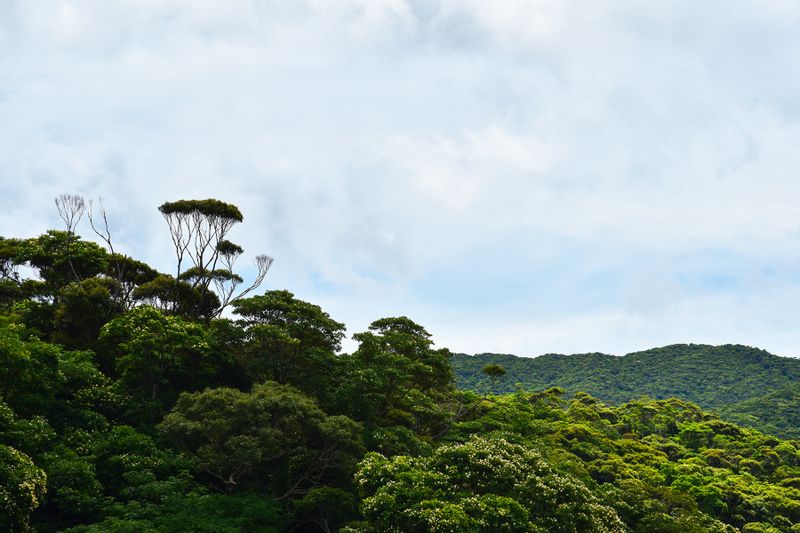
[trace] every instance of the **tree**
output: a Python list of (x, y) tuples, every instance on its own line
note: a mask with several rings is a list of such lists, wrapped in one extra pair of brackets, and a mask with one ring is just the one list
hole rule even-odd
[(67, 194), (62, 194), (55, 198), (55, 203), (60, 217), (64, 223), (68, 234), (74, 234), (74, 230), (81, 219), (85, 211), (86, 205), (84, 198), (79, 195)]
[(12, 323), (6, 317), (0, 317), (0, 399), (9, 405), (16, 414), (22, 416), (30, 416), (47, 412), (52, 404), (59, 384), (58, 359), (61, 351), (58, 347), (35, 338), (23, 340), (20, 335), (24, 328)]
[(502, 377), (506, 374), (506, 370), (503, 366), (496, 364), (488, 364), (483, 367), (482, 372), (488, 376), (491, 382), (492, 386), (493, 393), (497, 384)]
[(75, 233), (54, 230), (50, 230), (46, 233), (35, 238), (16, 241), (16, 253), (13, 260), (16, 265), (24, 265), (36, 270), (42, 282), (36, 283), (28, 283), (27, 287), (36, 289), (28, 291), (30, 295), (51, 300), (55, 299), (58, 291), (69, 284), (99, 275), (107, 271), (108, 259), (106, 251), (95, 243), (81, 240)]
[(171, 276), (164, 274), (157, 274), (154, 278), (136, 287), (132, 294), (133, 299), (140, 303), (154, 307), (164, 312), (190, 318), (205, 317), (211, 317), (220, 307), (220, 300), (213, 291), (201, 292), (198, 288), (183, 280), (177, 280)]
[(336, 360), (335, 352), (339, 350), (346, 326), (334, 320), (318, 306), (295, 298), (290, 291), (268, 291), (263, 295), (239, 300), (233, 304), (235, 314), (242, 317), (239, 322), (244, 328), (244, 341), (237, 355), (238, 360), (249, 377), (255, 382), (270, 380), (290, 384), (309, 394), (315, 394), (324, 404), (328, 402), (330, 389), (333, 385)]
[(214, 355), (209, 352), (204, 330), (201, 326), (176, 316), (168, 316), (151, 307), (140, 306), (103, 326), (100, 337), (109, 351), (116, 356), (112, 366), (120, 384), (136, 401), (136, 409), (150, 422), (157, 420), (174, 401), (182, 390), (198, 390), (209, 383), (217, 371)]
[(134, 289), (139, 285), (153, 280), (159, 274), (147, 265), (120, 253), (115, 250), (106, 210), (100, 197), (97, 210), (95, 211), (94, 203), (91, 199), (88, 203), (89, 208), (87, 213), (91, 229), (104, 242), (109, 254), (109, 266), (106, 275), (115, 281), (112, 290), (112, 294), (116, 302), (124, 309), (129, 309), (132, 305), (133, 301), (132, 297)]
[(445, 349), (433, 349), (429, 332), (406, 317), (393, 317), (378, 320), (372, 323), (367, 332), (357, 334), (353, 337), (360, 342), (359, 348), (351, 355), (341, 357), (341, 383), (338, 388), (338, 409), (358, 420), (363, 421), (370, 427), (404, 425), (419, 433), (433, 435), (448, 417), (447, 412), (439, 405), (452, 390), (453, 375), (449, 363), (450, 352)]
[(468, 442), (440, 447), (429, 457), (398, 456), (388, 459), (377, 453), (369, 453), (360, 464), (356, 479), (363, 498), (362, 511), (367, 523), (358, 530), (366, 532), (393, 531), (472, 531), (477, 533), (530, 531), (535, 532), (625, 532), (625, 527), (613, 509), (602, 504), (580, 480), (556, 471), (538, 452), (529, 447), (512, 444), (502, 438), (486, 438), (474, 436)]
[[(254, 283), (234, 296), (236, 288), (244, 280), (233, 272), (234, 263), (243, 252), (241, 247), (227, 240), (227, 235), (235, 224), (243, 221), (243, 215), (237, 206), (214, 199), (204, 200), (179, 200), (162, 204), (159, 208), (168, 225), (176, 255), (177, 265), (176, 280), (184, 280), (204, 294), (208, 292), (212, 281), (217, 288), (220, 305), (213, 311), (213, 316), (218, 316), (226, 306), (243, 297), (261, 284), (274, 259), (264, 255), (257, 256), (255, 261), (257, 272)], [(186, 260), (191, 261), (192, 266), (184, 271), (183, 265)]]
[(112, 296), (115, 286), (113, 279), (98, 277), (93, 277), (78, 282), (72, 283), (61, 289), (58, 294), (58, 302), (54, 311), (54, 331), (51, 339), (71, 349), (83, 349), (93, 347), (96, 341), (101, 328), (107, 322), (120, 314), (123, 310), (119, 303)]
[(266, 325), (278, 327), (288, 335), (298, 340), (303, 348), (323, 348), (334, 353), (340, 349), (345, 329), (345, 325), (334, 320), (318, 306), (295, 298), (293, 293), (285, 290), (268, 291), (263, 295), (239, 300), (233, 304), (235, 314), (241, 317), (245, 326)]
[(46, 473), (35, 465), (28, 456), (8, 446), (0, 444), (0, 530), (12, 532), (20, 531), (24, 532), (29, 530), (31, 514), (41, 503), (46, 491)]
[(312, 399), (292, 387), (271, 382), (255, 385), (251, 393), (227, 388), (208, 389), (202, 392), (182, 394), (175, 406), (158, 427), (164, 437), (198, 461), (201, 467), (215, 485), (228, 492), (247, 488), (265, 491), (279, 499), (300, 496), (321, 485), (347, 485), (355, 464), (362, 451), (359, 425), (344, 416), (327, 416)]

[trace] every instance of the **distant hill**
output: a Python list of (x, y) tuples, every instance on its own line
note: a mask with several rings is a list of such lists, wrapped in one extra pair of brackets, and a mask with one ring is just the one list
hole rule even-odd
[(532, 358), (503, 354), (453, 355), (452, 362), (459, 388), (491, 393), (492, 383), (481, 371), (486, 364), (501, 364), (508, 372), (495, 386), (494, 393), (512, 392), (520, 385), (527, 390), (539, 390), (554, 386), (562, 387), (570, 394), (581, 390), (607, 402), (620, 403), (646, 395), (658, 399), (674, 397), (692, 401), (735, 422), (784, 437), (800, 438), (800, 359), (780, 357), (763, 350), (740, 345), (713, 346), (690, 344), (679, 344), (619, 356), (597, 353), (568, 355), (550, 354)]
[(723, 418), (741, 425), (758, 429), (764, 432), (779, 436), (800, 439), (800, 383), (795, 383), (768, 393), (762, 396), (746, 400), (717, 409), (718, 414)]

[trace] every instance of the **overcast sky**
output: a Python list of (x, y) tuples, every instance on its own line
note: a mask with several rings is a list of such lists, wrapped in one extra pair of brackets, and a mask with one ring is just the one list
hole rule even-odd
[(103, 198), (120, 248), (168, 273), (174, 270), (168, 231), (155, 207), (167, 200), (215, 197), (238, 205), (246, 217), (231, 236), (247, 250), (242, 265), (259, 252), (276, 257), (264, 288), (284, 288), (320, 306), (355, 333), (383, 316), (406, 315), (427, 327), (438, 345), (469, 353), (489, 351), (529, 355), (599, 351), (618, 354), (678, 342), (748, 344), (789, 356), (800, 355), (800, 3), (794, 0), (724, 1), (404, 0), (178, 0), (16, 1), (0, 1), (0, 236), (33, 236), (59, 224), (52, 197), (64, 192)]

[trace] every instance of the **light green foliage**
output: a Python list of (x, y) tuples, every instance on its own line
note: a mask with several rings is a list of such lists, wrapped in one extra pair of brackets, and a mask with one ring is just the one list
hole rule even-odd
[(366, 531), (466, 531), (483, 532), (514, 531), (587, 532), (624, 532), (625, 528), (613, 509), (601, 503), (582, 482), (572, 476), (557, 472), (534, 449), (510, 443), (502, 438), (473, 437), (468, 442), (440, 447), (431, 457), (419, 458), (400, 456), (388, 459), (376, 453), (368, 454), (362, 463), (356, 477), (364, 499), (362, 508), (369, 525)]
[[(519, 393), (483, 401), (470, 419), (457, 423), (451, 433), (452, 438), (465, 438), (474, 433), (501, 435), (525, 443), (534, 440), (548, 459), (583, 479), (589, 485), (598, 484), (595, 494), (605, 494), (604, 501), (614, 507), (630, 531), (728, 531), (730, 526), (741, 527), (750, 522), (765, 522), (784, 531), (799, 520), (800, 492), (792, 481), (798, 470), (798, 449), (794, 444), (719, 420), (689, 403), (678, 400), (639, 400), (617, 407), (606, 406), (586, 394), (577, 394), (565, 412), (554, 402), (555, 391), (548, 394)], [(544, 416), (547, 409), (555, 411), (554, 415)]]
[(46, 488), (46, 473), (34, 464), (29, 457), (11, 447), (0, 444), (0, 530), (12, 532), (17, 531), (28, 531), (31, 513), (41, 504)]
[(645, 395), (661, 399), (674, 397), (694, 402), (706, 409), (718, 410), (726, 419), (770, 433), (789, 438), (800, 438), (800, 359), (775, 356), (762, 350), (739, 345), (714, 346), (686, 344), (648, 350), (619, 357), (597, 353), (568, 355), (549, 354), (533, 358), (498, 354), (454, 355), (452, 360), (459, 387), (484, 393), (492, 391), (492, 385), (486, 381), (481, 369), (488, 364), (502, 365), (508, 373), (496, 392), (514, 392), (517, 382), (530, 391), (556, 386), (564, 388), (569, 394), (584, 391), (603, 400), (619, 404)]

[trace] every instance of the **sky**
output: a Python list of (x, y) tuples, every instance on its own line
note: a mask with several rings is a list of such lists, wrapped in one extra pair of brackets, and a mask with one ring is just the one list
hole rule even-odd
[(175, 270), (168, 230), (156, 206), (180, 198), (216, 198), (239, 205), (245, 217), (230, 236), (245, 248), (242, 272), (252, 277), (251, 258), (262, 252), (276, 258), (262, 289), (286, 289), (321, 307), (355, 334), (380, 317), (406, 315), (427, 328), (437, 345), (465, 353), (498, 352), (528, 355), (598, 351), (619, 354), (674, 343), (746, 344), (787, 356), (800, 356), (800, 53), (800, 3), (793, 0), (672, 2), (529, 0), (225, 0), (0, 0), (0, 236), (33, 236), (61, 225), (52, 199), (63, 192), (104, 199), (117, 248), (166, 272)]

